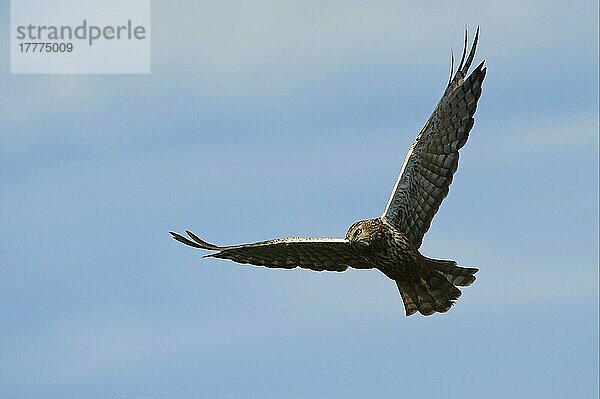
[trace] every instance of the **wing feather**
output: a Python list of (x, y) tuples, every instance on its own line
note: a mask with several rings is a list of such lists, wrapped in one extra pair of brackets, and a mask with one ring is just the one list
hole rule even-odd
[(340, 272), (345, 271), (348, 267), (363, 268), (368, 267), (368, 261), (356, 250), (356, 245), (347, 240), (339, 238), (302, 238), (294, 237), (282, 238), (250, 244), (220, 247), (206, 242), (190, 231), (186, 231), (189, 239), (177, 233), (171, 232), (172, 237), (178, 241), (191, 247), (219, 251), (205, 256), (232, 260), (238, 263), (249, 264), (274, 268), (281, 268), (290, 269), (298, 267), (318, 271), (335, 271)]
[(478, 28), (471, 48), (467, 56), (466, 33), (462, 57), (456, 72), (450, 81), (441, 99), (427, 122), (411, 146), (382, 217), (394, 227), (404, 233), (415, 246), (420, 247), (424, 235), (429, 228), (433, 218), (447, 194), (459, 161), (459, 151), (465, 144), (474, 123), (473, 117), (481, 94), (482, 85), (486, 72), (483, 62), (476, 67), (470, 76), (466, 76), (474, 58), (479, 34)]

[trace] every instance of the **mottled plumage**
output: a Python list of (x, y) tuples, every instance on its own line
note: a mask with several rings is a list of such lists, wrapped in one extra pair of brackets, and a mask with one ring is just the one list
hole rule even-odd
[(453, 261), (431, 259), (420, 254), (419, 248), (435, 214), (448, 192), (454, 173), (458, 167), (459, 151), (465, 144), (474, 122), (473, 118), (481, 92), (486, 69), (481, 62), (467, 78), (468, 71), (474, 57), (479, 33), (478, 28), (470, 51), (467, 56), (467, 33), (461, 61), (456, 73), (452, 73), (447, 88), (432, 114), (410, 148), (383, 215), (378, 218), (356, 222), (349, 229), (345, 238), (284, 238), (249, 244), (222, 247), (207, 243), (189, 231), (185, 231), (190, 238), (171, 232), (173, 238), (192, 247), (216, 251), (206, 256), (232, 260), (236, 262), (268, 267), (289, 269), (298, 267), (319, 271), (344, 271), (349, 267), (359, 269), (377, 269), (396, 282), (408, 316), (418, 311), (424, 315), (447, 311), (462, 293), (456, 286), (467, 286), (474, 282), (477, 269), (460, 267)]

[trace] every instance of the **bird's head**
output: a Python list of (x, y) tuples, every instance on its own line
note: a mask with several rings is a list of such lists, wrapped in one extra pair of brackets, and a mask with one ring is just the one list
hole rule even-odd
[(372, 219), (368, 220), (365, 220), (354, 223), (349, 229), (346, 235), (346, 239), (352, 242), (369, 243), (374, 239), (375, 239), (380, 230), (380, 226), (381, 222), (379, 219)]

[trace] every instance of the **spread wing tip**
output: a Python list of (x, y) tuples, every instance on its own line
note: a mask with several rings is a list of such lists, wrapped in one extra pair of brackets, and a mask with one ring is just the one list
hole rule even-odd
[(483, 81), (485, 78), (487, 71), (487, 67), (485, 64), (485, 60), (482, 60), (477, 66), (474, 70), (471, 75), (476, 77), (475, 78), (478, 80)]
[(464, 42), (461, 59), (458, 67), (455, 74), (450, 76), (451, 78), (448, 84), (449, 88), (455, 82), (459, 79), (465, 78), (471, 65), (475, 55), (479, 37), (480, 30), (479, 26), (477, 26), (472, 44), (469, 50), (468, 45), (468, 32), (465, 26), (465, 33)]
[(215, 245), (207, 242), (201, 239), (192, 232), (186, 229), (186, 233), (191, 239), (191, 240), (175, 232), (169, 232), (172, 238), (184, 244), (195, 248), (211, 250), (218, 250), (223, 249)]

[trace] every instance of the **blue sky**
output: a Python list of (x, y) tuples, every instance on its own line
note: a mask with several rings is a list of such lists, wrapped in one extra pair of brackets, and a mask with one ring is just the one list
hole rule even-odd
[[(25, 398), (280, 397), (491, 397), (596, 397), (598, 386), (598, 47), (597, 2), (591, 1), (550, 2), (534, 1), (430, 3), (418, 5), (407, 2), (246, 2), (154, 2), (152, 6), (152, 73), (148, 75), (10, 75), (7, 40), (0, 41), (0, 215), (3, 222), (0, 231), (0, 396)], [(439, 99), (448, 77), (450, 46), (458, 53), (465, 25), (482, 27), (477, 61), (486, 58), (488, 73), (473, 129), (450, 192), (424, 241), (422, 253), (480, 267), (477, 283), (467, 289), (452, 311), (440, 316), (406, 318), (395, 284), (376, 271), (349, 271), (343, 274), (269, 270), (204, 258), (170, 239), (167, 231), (190, 228), (211, 242), (226, 244), (287, 236), (343, 236), (352, 222), (381, 214), (409, 145)], [(9, 27), (9, 2), (1, 1), (3, 27)]]

